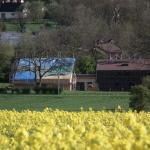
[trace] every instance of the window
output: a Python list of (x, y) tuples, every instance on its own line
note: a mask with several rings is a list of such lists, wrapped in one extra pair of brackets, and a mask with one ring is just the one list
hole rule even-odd
[(12, 16), (15, 16), (15, 13), (11, 13)]

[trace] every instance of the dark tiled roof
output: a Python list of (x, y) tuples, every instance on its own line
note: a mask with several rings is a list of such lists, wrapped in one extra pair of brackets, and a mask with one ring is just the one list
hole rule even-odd
[(108, 60), (100, 60), (97, 62), (97, 66), (96, 70), (104, 71), (119, 70), (149, 70), (150, 72), (150, 59), (145, 59), (143, 60), (114, 60), (116, 61)]
[(3, 3), (5, 4), (0, 4), (0, 12), (14, 12), (18, 10), (21, 4), (22, 3)]

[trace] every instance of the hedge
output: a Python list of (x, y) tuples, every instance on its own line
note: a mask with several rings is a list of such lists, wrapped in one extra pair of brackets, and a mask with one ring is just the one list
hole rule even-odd
[[(0, 94), (58, 94), (58, 89), (56, 88), (42, 88), (37, 87), (33, 88), (10, 88), (12, 89), (6, 88), (0, 88)], [(62, 91), (62, 89), (60, 89), (60, 94)]]

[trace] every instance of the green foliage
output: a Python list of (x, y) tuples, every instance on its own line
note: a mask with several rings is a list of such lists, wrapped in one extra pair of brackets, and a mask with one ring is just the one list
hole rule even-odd
[(133, 87), (131, 91), (130, 105), (129, 103), (130, 108), (133, 108), (131, 109), (139, 111), (143, 110), (146, 111), (150, 111), (150, 90), (146, 87), (142, 86), (144, 85), (139, 85), (134, 87)]
[(148, 76), (144, 78), (142, 82), (142, 85), (148, 88), (149, 90), (150, 88), (150, 76)]
[(73, 13), (75, 12), (73, 12), (70, 0), (62, 0), (60, 1), (51, 1), (47, 6), (46, 17), (61, 25), (71, 25), (73, 20)]
[(29, 19), (35, 21), (39, 22), (38, 21), (38, 20), (43, 18), (45, 14), (45, 7), (43, 2), (41, 1), (34, 1), (30, 2), (26, 2), (24, 7), (28, 10), (28, 14), (27, 14)]
[(14, 47), (10, 45), (6, 44), (0, 44), (0, 81), (3, 82), (7, 82), (9, 81), (9, 77), (11, 62), (12, 58), (14, 55)]
[(4, 22), (0, 22), (0, 31), (2, 32), (6, 31), (7, 27), (6, 29), (6, 26)]
[[(65, 32), (60, 36), (58, 33), (57, 37), (61, 42), (65, 49), (75, 49), (75, 50), (79, 48), (91, 50), (94, 46), (95, 41), (106, 37), (108, 39), (114, 39), (122, 49), (125, 56), (129, 56), (140, 57), (140, 56), (150, 58), (150, 43), (149, 45), (150, 37), (150, 27), (149, 29), (150, 19), (149, 15), (150, 13), (150, 2), (147, 0), (119, 0), (121, 1), (115, 0), (37, 0), (39, 1), (31, 0), (27, 0), (23, 7), (27, 8), (28, 18), (26, 18), (25, 23), (26, 31), (38, 31), (44, 28), (48, 29), (57, 27), (48, 23), (50, 21), (55, 22), (59, 30), (61, 29), (58, 27), (63, 27)], [(41, 25), (37, 25), (27, 24), (27, 20), (38, 22), (43, 18), (48, 20), (48, 22)], [(16, 25), (10, 24), (6, 24), (8, 30), (19, 30)], [(57, 45), (59, 50), (63, 48)], [(98, 56), (98, 58), (102, 58), (104, 56)]]
[(94, 58), (93, 58), (89, 56), (84, 56), (80, 58), (77, 60), (77, 62), (75, 68), (76, 73), (80, 73), (85, 74), (95, 73), (96, 62), (95, 62)]
[[(58, 25), (54, 22), (52, 22), (48, 20), (44, 19), (40, 20), (42, 19), (38, 19), (38, 22), (32, 21), (26, 21), (24, 25), (25, 31), (28, 32), (36, 32), (40, 31), (40, 30), (45, 28), (45, 26), (47, 30), (48, 29), (54, 28)], [(5, 22), (6, 28), (7, 30), (5, 31), (14, 31), (16, 32), (20, 31), (20, 23), (16, 22), (7, 22), (9, 21)]]
[[(0, 94), (58, 94), (58, 89), (56, 88), (42, 88), (44, 87), (38, 88), (40, 87), (32, 88), (17, 88), (8, 86), (6, 87), (0, 87)], [(62, 89), (60, 89), (60, 93), (62, 93)]]
[[(42, 88), (37, 87), (32, 90), (34, 90), (36, 94), (58, 94), (58, 89), (56, 88), (46, 88), (40, 87)], [(62, 89), (60, 89), (60, 93), (62, 93)]]
[(0, 83), (0, 88), (6, 88), (11, 85), (8, 83)]

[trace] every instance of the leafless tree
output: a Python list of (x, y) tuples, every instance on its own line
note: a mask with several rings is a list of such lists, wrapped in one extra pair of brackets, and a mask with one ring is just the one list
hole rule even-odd
[(19, 61), (21, 60), (25, 62), (18, 70), (23, 71), (29, 71), (34, 72), (35, 76), (35, 83), (41, 87), (42, 82), (42, 78), (49, 72), (50, 72), (55, 69), (57, 69), (62, 66), (63, 61), (59, 58), (58, 59), (58, 54), (59, 50), (57, 48), (57, 43), (56, 38), (57, 32), (56, 30), (52, 30), (50, 31), (43, 31), (39, 33), (39, 34), (35, 36), (31, 35), (26, 35), (22, 40), (22, 41), (19, 46), (17, 51), (16, 52), (16, 61), (20, 62)]

